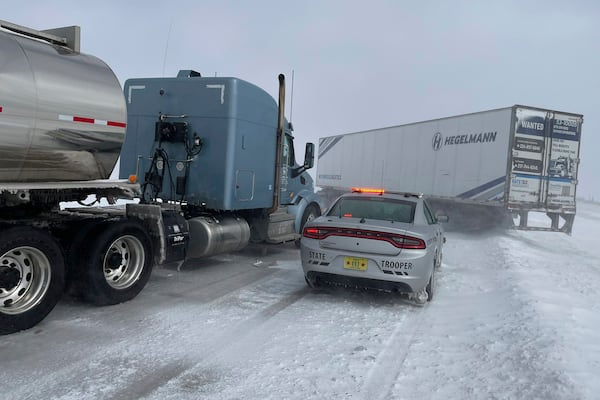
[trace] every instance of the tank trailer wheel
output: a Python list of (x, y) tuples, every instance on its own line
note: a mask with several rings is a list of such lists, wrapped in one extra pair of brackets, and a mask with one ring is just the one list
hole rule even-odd
[(54, 239), (48, 233), (29, 227), (19, 227), (4, 231), (0, 235), (0, 334), (8, 334), (33, 327), (47, 316), (57, 303), (62, 295), (64, 287), (64, 261), (60, 248)]

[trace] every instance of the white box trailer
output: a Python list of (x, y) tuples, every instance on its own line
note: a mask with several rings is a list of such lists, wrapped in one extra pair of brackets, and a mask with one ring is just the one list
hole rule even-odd
[[(576, 209), (577, 172), (583, 115), (518, 105), (510, 107), (372, 130), (321, 138), (319, 142), (317, 184), (330, 199), (352, 187), (380, 187), (392, 191), (424, 193), (434, 205), (451, 216), (462, 208), (463, 216), (482, 206), (494, 206), (494, 215), (512, 213), (518, 215), (517, 227), (521, 229), (552, 230), (570, 233)], [(541, 212), (549, 216), (548, 226), (532, 226), (528, 217), (530, 212)]]

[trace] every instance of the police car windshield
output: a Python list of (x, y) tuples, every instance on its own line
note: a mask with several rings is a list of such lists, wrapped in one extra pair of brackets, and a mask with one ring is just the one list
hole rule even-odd
[(415, 208), (416, 202), (378, 197), (355, 197), (341, 197), (328, 212), (328, 216), (334, 216), (352, 218), (363, 218), (369, 220), (378, 220), (411, 223), (414, 221)]

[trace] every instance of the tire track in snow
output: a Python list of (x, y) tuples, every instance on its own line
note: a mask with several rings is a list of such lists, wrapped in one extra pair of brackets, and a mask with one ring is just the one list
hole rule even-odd
[(155, 368), (140, 376), (139, 379), (135, 379), (127, 383), (129, 385), (105, 398), (108, 400), (118, 400), (139, 399), (148, 395), (158, 387), (163, 382), (165, 382), (181, 374), (191, 367), (192, 364), (188, 362), (173, 362)]
[(419, 329), (425, 313), (427, 309), (427, 304), (425, 307), (414, 310), (406, 314), (406, 318), (397, 323), (396, 327), (391, 335), (377, 356), (374, 366), (370, 369), (362, 389), (365, 399), (387, 399), (398, 377), (402, 370), (404, 362), (416, 337), (418, 337)]
[(490, 234), (477, 237), (456, 234), (449, 242), (445, 251), (445, 263), (437, 283), (437, 297), (427, 310), (420, 334), (416, 336), (403, 365), (406, 372), (399, 375), (389, 393), (389, 398), (419, 398), (442, 399), (454, 398), (537, 399), (555, 399), (582, 398), (561, 368), (553, 350), (555, 341), (552, 335), (544, 334), (539, 316), (529, 300), (522, 293), (521, 280), (515, 272), (526, 267), (528, 260), (540, 261), (525, 254), (519, 259), (512, 259), (513, 248), (502, 246), (504, 235)]
[[(252, 316), (239, 322), (233, 328), (221, 331), (219, 335), (211, 335), (208, 341), (203, 342), (203, 351), (194, 354), (194, 360), (201, 359), (200, 363), (188, 361), (174, 368), (164, 367), (169, 373), (159, 374), (153, 373), (150, 378), (142, 376), (137, 380), (128, 379), (127, 386), (113, 394), (110, 398), (114, 400), (145, 397), (162, 398), (173, 391), (177, 391), (193, 382), (192, 386), (199, 386), (198, 377), (204, 377), (211, 366), (220, 361), (225, 360), (245, 358), (252, 354), (257, 348), (256, 343), (261, 343), (268, 336), (265, 332), (264, 326), (275, 316), (307, 295), (311, 291), (306, 286), (288, 294), (274, 303), (259, 311)], [(286, 272), (281, 271), (277, 274)]]
[[(23, 384), (13, 386), (14, 391), (3, 393), (15, 398), (50, 397), (57, 399), (90, 398), (130, 399), (146, 396), (168, 381), (181, 375), (196, 364), (195, 360), (189, 360), (182, 350), (178, 350), (174, 361), (168, 347), (168, 335), (177, 333), (147, 331), (144, 326), (132, 331), (130, 323), (121, 324), (124, 312), (137, 319), (141, 316), (150, 320), (150, 326), (156, 326), (151, 321), (167, 311), (155, 313), (151, 302), (141, 301), (143, 294), (138, 299), (121, 306), (128, 310), (110, 315), (110, 319), (115, 318), (114, 324), (97, 315), (104, 322), (82, 327), (78, 325), (70, 327), (81, 333), (78, 340), (91, 343), (79, 357), (66, 356), (70, 362), (64, 362), (63, 354), (69, 354), (72, 342), (59, 343), (46, 355), (55, 361), (48, 378), (41, 375), (36, 385)], [(228, 297), (245, 288), (258, 285), (266, 279), (285, 272), (271, 269), (257, 273), (235, 272), (228, 277), (219, 278), (206, 287), (209, 294), (199, 292), (190, 294), (183, 303), (188, 307), (198, 307), (201, 311), (227, 301)], [(229, 335), (213, 335), (216, 340), (209, 340), (205, 348), (221, 350), (227, 348), (227, 343), (249, 334), (255, 328), (305, 295), (308, 291), (300, 290), (265, 308), (252, 317), (239, 323)], [(189, 321), (191, 314), (186, 312), (169, 316), (169, 324), (175, 330)], [(146, 291), (146, 296), (164, 300), (164, 292), (154, 292)], [(159, 349), (157, 353), (139, 351), (146, 344), (149, 349)], [(72, 321), (69, 316), (66, 321), (57, 321), (64, 327)], [(216, 350), (200, 357), (208, 360)], [(161, 350), (159, 340), (165, 340), (166, 348)], [(46, 396), (46, 392), (59, 395)], [(97, 314), (104, 314), (100, 308)], [(26, 336), (32, 332), (23, 332)], [(161, 334), (166, 334), (166, 340)], [(45, 360), (45, 364), (52, 363)]]

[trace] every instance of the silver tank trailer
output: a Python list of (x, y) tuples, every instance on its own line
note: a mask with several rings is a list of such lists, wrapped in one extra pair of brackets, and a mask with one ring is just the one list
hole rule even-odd
[(78, 181), (108, 178), (117, 160), (125, 136), (126, 116), (126, 107), (122, 89), (112, 70), (100, 59), (68, 48), (0, 30), (0, 182)]

